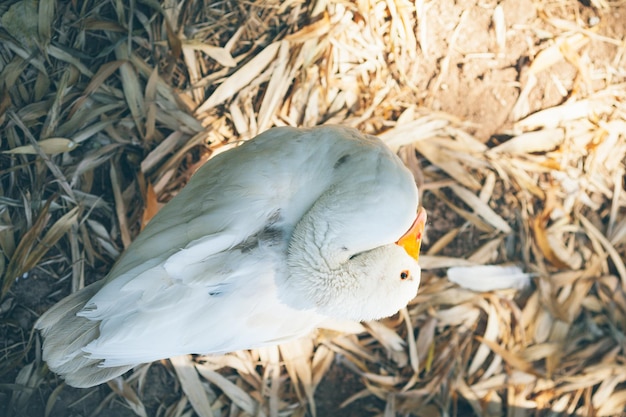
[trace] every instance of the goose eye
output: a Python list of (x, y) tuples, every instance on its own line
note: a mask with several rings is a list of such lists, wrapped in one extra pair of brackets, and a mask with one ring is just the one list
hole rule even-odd
[(400, 273), (400, 277), (402, 280), (406, 280), (410, 275), (408, 270), (404, 270)]

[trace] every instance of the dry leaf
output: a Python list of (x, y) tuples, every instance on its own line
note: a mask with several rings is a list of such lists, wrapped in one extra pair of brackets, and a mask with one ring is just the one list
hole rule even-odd
[(302, 42), (322, 36), (327, 35), (330, 29), (330, 21), (328, 13), (324, 11), (320, 18), (296, 32), (286, 36), (284, 39), (291, 42)]
[(209, 98), (196, 109), (195, 113), (198, 114), (205, 112), (237, 94), (241, 89), (247, 85), (254, 79), (273, 61), (282, 42), (276, 42), (269, 45), (259, 53), (255, 55), (253, 59), (232, 74), (221, 84), (217, 88)]
[(206, 392), (200, 380), (194, 364), (188, 355), (183, 355), (170, 358), (172, 364), (180, 382), (183, 391), (188, 398), (193, 407), (194, 411), (201, 417), (214, 417), (214, 415)]
[(479, 215), (487, 222), (497, 229), (507, 234), (512, 233), (512, 229), (505, 220), (500, 217), (488, 204), (484, 202), (469, 190), (457, 185), (452, 185), (451, 188), (454, 193), (473, 209), (475, 213)]
[(523, 153), (546, 152), (554, 149), (562, 143), (565, 138), (565, 132), (561, 129), (542, 129), (542, 130), (525, 133), (517, 136), (491, 149), (488, 153)]
[(558, 42), (543, 50), (537, 54), (530, 67), (530, 72), (536, 74), (546, 69), (555, 64), (564, 58), (561, 50), (564, 46), (569, 50), (577, 51), (589, 42), (589, 38), (580, 33), (576, 33), (564, 39), (560, 39)]
[(233, 58), (229, 51), (228, 52), (225, 48), (212, 46), (199, 41), (192, 40), (182, 41), (182, 50), (189, 49), (196, 51), (200, 51), (207, 55), (211, 58), (215, 60), (222, 65), (226, 67), (234, 67), (238, 64)]
[(37, 219), (30, 230), (24, 234), (17, 247), (8, 265), (2, 286), (2, 298), (5, 296), (15, 279), (35, 267), (43, 257), (65, 234), (77, 220), (79, 207), (75, 207), (66, 213), (51, 226), (44, 236), (40, 238), (40, 235), (45, 227), (49, 219), (49, 209), (52, 199), (49, 199), (39, 214)]
[(110, 388), (121, 397), (125, 399), (126, 402), (131, 409), (137, 416), (142, 417), (147, 417), (147, 413), (144, 405), (141, 400), (138, 396), (136, 392), (132, 389), (130, 385), (120, 377), (118, 377), (106, 383)]
[(262, 410), (259, 410), (258, 405), (255, 400), (242, 389), (230, 381), (220, 374), (200, 364), (195, 365), (197, 371), (206, 379), (213, 384), (221, 389), (224, 393), (227, 396), (240, 408), (247, 413), (251, 415), (265, 416)]
[(146, 188), (146, 192), (144, 198), (144, 211), (143, 211), (141, 227), (143, 229), (159, 210), (160, 206), (158, 202), (157, 197), (154, 191), (152, 184), (148, 181)]
[[(56, 137), (58, 138), (50, 138), (42, 140), (37, 143), (41, 150), (46, 154), (52, 155), (70, 151), (76, 148), (76, 143), (69, 139)], [(17, 147), (2, 152), (6, 154), (39, 154), (33, 145), (25, 145)]]
[(532, 223), (532, 227), (535, 237), (535, 241), (545, 258), (555, 266), (562, 269), (568, 268), (568, 264), (558, 257), (558, 256), (553, 250), (545, 228), (547, 221), (546, 214), (535, 217)]
[(38, 37), (38, 24), (39, 16), (37, 10), (37, 1), (31, 0), (24, 0), (12, 4), (0, 18), (3, 28), (26, 49), (35, 48)]

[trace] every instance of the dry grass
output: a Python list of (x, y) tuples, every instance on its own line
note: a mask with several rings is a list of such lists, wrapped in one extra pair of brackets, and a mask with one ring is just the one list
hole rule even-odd
[[(624, 2), (598, 0), (585, 7), (573, 0), (522, 2), (527, 18), (516, 16), (516, 3), (447, 5), (450, 15), (439, 14), (448, 2), (368, 1), (325, 3), (262, 1), (65, 2), (29, 1), (0, 3), (0, 273), (2, 277), (0, 395), (6, 413), (53, 415), (69, 405), (95, 415), (122, 400), (135, 415), (186, 416), (315, 415), (318, 384), (343, 382), (321, 380), (335, 361), (359, 376), (363, 388), (344, 403), (373, 396), (379, 399), (357, 415), (467, 415), (470, 408), (478, 416), (575, 415), (620, 415), (626, 406), (626, 198), (624, 179), (626, 156), (626, 45), (623, 32)], [(356, 326), (356, 334), (322, 333), (289, 345), (216, 357), (179, 357), (166, 364), (169, 397), (151, 408), (145, 405), (150, 366), (141, 366), (126, 380), (109, 383), (113, 392), (95, 403), (87, 400), (103, 390), (81, 391), (73, 404), (62, 396), (70, 390), (46, 372), (38, 354), (39, 338), (28, 332), (37, 316), (57, 298), (102, 275), (163, 201), (169, 200), (205, 159), (274, 125), (312, 126), (325, 123), (344, 124), (379, 135), (400, 153), (419, 178), (432, 221), (423, 261), (425, 281), (417, 298), (395, 318)], [(519, 290), (515, 279), (501, 271), (477, 293), (472, 271), (454, 284), (445, 277), (448, 267), (516, 263), (533, 278)], [(516, 65), (516, 75), (476, 96), (457, 84), (459, 68), (468, 71), (479, 64), (487, 78)], [(467, 111), (496, 96), (506, 114), (484, 114)], [(321, 407), (326, 413), (345, 413)]]

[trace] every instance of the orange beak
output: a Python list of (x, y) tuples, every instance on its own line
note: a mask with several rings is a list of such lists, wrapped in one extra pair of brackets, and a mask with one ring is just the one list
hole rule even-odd
[(419, 252), (420, 252), (422, 236), (424, 231), (427, 218), (426, 212), (421, 206), (418, 211), (416, 219), (410, 228), (396, 243), (398, 245), (404, 248), (407, 253), (417, 261), (419, 258)]

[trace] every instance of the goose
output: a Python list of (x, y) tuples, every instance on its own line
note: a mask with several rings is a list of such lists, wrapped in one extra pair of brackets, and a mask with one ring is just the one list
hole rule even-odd
[(380, 139), (346, 127), (324, 126), (305, 129), (275, 127), (209, 160), (192, 177), (186, 186), (153, 217), (108, 273), (106, 277), (62, 299), (39, 318), (35, 325), (43, 337), (43, 358), (50, 370), (64, 378), (68, 385), (84, 389), (118, 377), (139, 364), (185, 354), (217, 354), (271, 345), (306, 336), (327, 319), (366, 321), (392, 316), (416, 296), (421, 274), (418, 258), (427, 213), (418, 205), (418, 191), (412, 174)]

